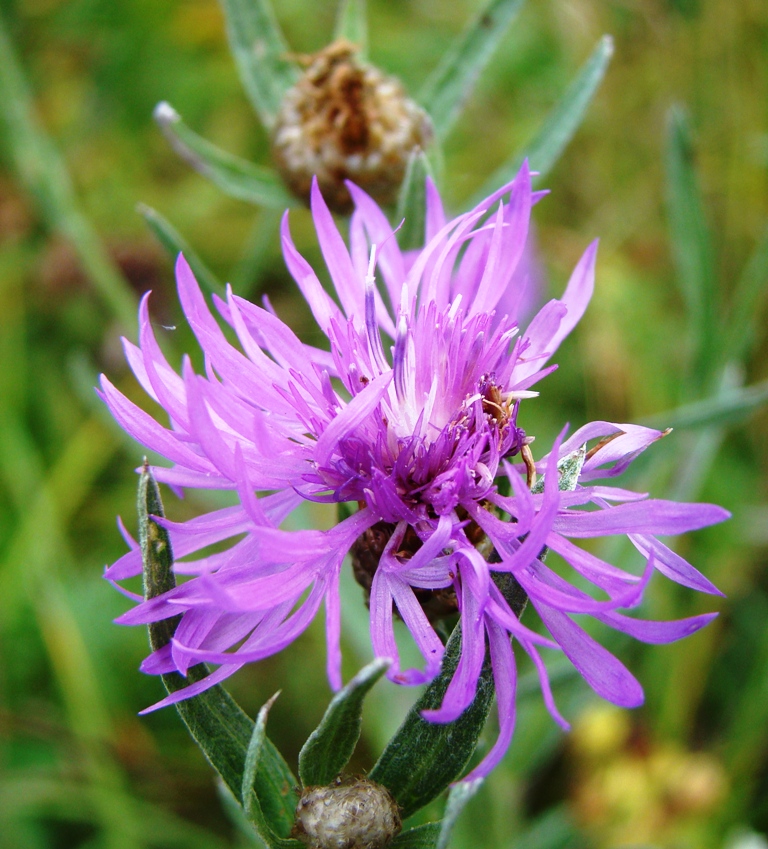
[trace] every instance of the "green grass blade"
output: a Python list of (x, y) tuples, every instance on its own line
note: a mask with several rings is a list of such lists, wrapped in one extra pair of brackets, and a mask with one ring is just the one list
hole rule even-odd
[(492, 176), (476, 194), (469, 205), (474, 205), (500, 186), (513, 179), (524, 159), (528, 157), (532, 171), (537, 171), (540, 179), (553, 168), (583, 120), (584, 116), (604, 77), (614, 49), (612, 36), (604, 35), (561, 99), (553, 109), (534, 138), (525, 145), (522, 149), (496, 170)]
[(222, 298), (225, 294), (225, 287), (189, 244), (165, 217), (154, 209), (144, 204), (137, 204), (137, 210), (160, 243), (166, 250), (174, 262), (181, 252), (189, 264), (197, 280), (207, 292), (219, 294)]
[(523, 4), (523, 0), (491, 0), (480, 12), (447, 53), (419, 92), (417, 99), (428, 111), (433, 121), (436, 137), (440, 141), (446, 137), (458, 117), (480, 74), (491, 58), (505, 31)]
[(63, 158), (41, 126), (33, 108), (32, 97), (21, 67), (12, 48), (2, 16), (0, 18), (0, 125), (3, 129), (12, 162), (21, 182), (34, 199), (42, 216), (51, 228), (60, 232), (71, 242), (86, 273), (109, 310), (125, 329), (133, 327), (136, 320), (136, 299), (128, 284), (104, 249), (99, 237), (82, 211)]
[(285, 92), (299, 77), (299, 68), (289, 57), (289, 48), (278, 25), (272, 9), (267, 0), (220, 0), (226, 19), (227, 33), (231, 49), (235, 58), (244, 88), (263, 124), (269, 130), (273, 126)]
[(182, 159), (196, 171), (210, 180), (231, 197), (261, 206), (281, 208), (294, 205), (295, 201), (285, 188), (276, 172), (263, 168), (222, 150), (197, 134), (186, 125), (179, 114), (164, 100), (155, 107), (154, 117), (169, 143)]
[(359, 47), (359, 57), (364, 60), (367, 58), (368, 46), (367, 0), (341, 0), (334, 35), (336, 39), (345, 39)]
[(716, 350), (716, 281), (714, 251), (706, 221), (700, 192), (694, 166), (694, 153), (689, 122), (686, 113), (681, 108), (673, 108), (669, 113), (666, 161), (670, 239), (679, 283), (689, 312), (693, 354), (692, 363), (694, 379), (700, 387), (711, 375), (713, 354)]

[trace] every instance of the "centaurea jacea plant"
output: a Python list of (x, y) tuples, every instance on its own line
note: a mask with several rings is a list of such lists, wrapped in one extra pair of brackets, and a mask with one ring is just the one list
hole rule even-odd
[[(167, 363), (154, 336), (146, 297), (140, 307), (140, 346), (125, 342), (127, 359), (142, 386), (168, 413), (172, 426), (166, 429), (102, 378), (103, 397), (118, 422), (135, 438), (174, 464), (152, 469), (157, 479), (176, 488), (234, 489), (240, 503), (179, 524), (163, 520), (178, 558), (174, 571), (190, 579), (126, 613), (118, 621), (143, 625), (182, 615), (171, 643), (150, 655), (141, 668), (155, 674), (186, 671), (202, 661), (218, 665), (217, 671), (160, 701), (155, 708), (194, 696), (250, 663), (278, 652), (296, 638), (325, 605), (329, 682), (337, 690), (341, 685), (339, 581), (345, 556), (351, 552), (356, 574), (368, 595), (374, 656), (393, 660), (387, 676), (399, 684), (422, 684), (438, 675), (445, 650), (434, 620), (456, 611), (461, 629), (461, 656), (441, 704), (423, 714), (431, 723), (452, 723), (472, 704), (486, 657), (492, 665), (500, 720), (499, 739), (468, 778), (484, 777), (503, 755), (513, 734), (516, 674), (511, 637), (529, 654), (538, 670), (547, 707), (560, 725), (567, 725), (555, 706), (540, 648), (562, 650), (596, 692), (618, 705), (635, 706), (642, 702), (642, 688), (626, 668), (572, 619), (585, 613), (642, 641), (669, 642), (697, 630), (712, 618), (710, 614), (676, 622), (645, 622), (616, 612), (637, 605), (654, 570), (702, 592), (718, 592), (698, 571), (655, 538), (721, 522), (728, 514), (714, 505), (669, 503), (592, 481), (617, 475), (662, 433), (637, 426), (595, 422), (563, 441), (562, 435), (538, 466), (538, 485), (529, 442), (517, 419), (539, 381), (554, 368), (548, 361), (583, 314), (593, 291), (596, 243), (586, 249), (562, 296), (544, 305), (524, 330), (518, 327), (516, 292), (524, 285), (520, 265), (536, 200), (525, 164), (515, 179), (465, 214), (448, 221), (434, 186), (428, 185), (424, 248), (403, 252), (383, 212), (360, 188), (348, 185), (355, 206), (346, 246), (316, 184), (312, 191), (312, 215), (337, 299), (331, 297), (293, 244), (285, 216), (281, 236), (286, 263), (328, 341), (328, 351), (302, 343), (268, 306), (258, 307), (229, 292), (214, 305), (241, 345), (230, 344), (181, 256), (176, 267), (181, 304), (206, 357), (205, 375), (196, 374), (186, 359), (180, 375)], [(576, 546), (573, 539), (626, 533), (647, 561), (642, 576), (627, 573)], [(329, 530), (284, 531), (280, 523), (304, 500), (350, 504), (353, 512)], [(420, 668), (402, 668), (395, 639), (395, 617), (403, 620), (425, 660)], [(522, 623), (509, 587), (527, 595), (551, 635), (546, 637)], [(595, 599), (542, 561), (549, 548), (599, 592)], [(115, 582), (142, 571), (137, 546), (106, 571)], [(194, 559), (196, 552), (237, 537), (228, 550)]]

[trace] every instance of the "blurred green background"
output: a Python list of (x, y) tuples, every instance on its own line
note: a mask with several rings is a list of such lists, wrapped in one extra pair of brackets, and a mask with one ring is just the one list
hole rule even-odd
[[(768, 4), (757, 0), (530, 0), (513, 23), (446, 145), (444, 198), (457, 211), (501, 162), (530, 139), (604, 32), (614, 35), (616, 54), (586, 120), (545, 184), (554, 191), (534, 212), (550, 294), (559, 294), (575, 261), (591, 239), (601, 237), (596, 297), (522, 424), (546, 445), (568, 420), (574, 428), (591, 419), (679, 424), (677, 430), (635, 464), (630, 483), (660, 496), (718, 501), (734, 513), (729, 524), (678, 541), (677, 548), (722, 588), (728, 598), (699, 597), (656, 576), (641, 612), (648, 617), (678, 617), (717, 608), (722, 615), (708, 629), (675, 646), (645, 647), (596, 632), (638, 675), (648, 694), (644, 708), (624, 713), (601, 703), (578, 677), (555, 667), (555, 695), (575, 730), (564, 736), (549, 718), (524, 663), (517, 732), (508, 756), (461, 817), (453, 845), (507, 849), (575, 847), (767, 847), (768, 821), (768, 510), (765, 387), (739, 395), (737, 387), (767, 380), (764, 288), (768, 263)], [(124, 552), (114, 515), (135, 530), (135, 469), (143, 454), (108, 418), (92, 391), (101, 370), (137, 400), (141, 396), (123, 361), (118, 336), (135, 338), (134, 299), (151, 287), (153, 314), (176, 354), (193, 349), (174, 295), (171, 263), (135, 209), (147, 203), (171, 220), (214, 272), (248, 296), (268, 292), (278, 312), (302, 334), (312, 330), (282, 263), (275, 234), (276, 215), (227, 197), (176, 158), (150, 117), (156, 102), (167, 98), (193, 128), (232, 153), (268, 165), (268, 138), (247, 104), (226, 41), (222, 14), (216, 0), (2, 0), (0, 119), (0, 847), (4, 849), (252, 846), (218, 793), (212, 773), (171, 708), (143, 718), (136, 713), (161, 697), (161, 683), (136, 671), (147, 649), (144, 633), (111, 624), (129, 603), (100, 578), (103, 567)], [(270, 715), (270, 734), (291, 762), (328, 703), (322, 628), (314, 627), (281, 656), (243, 670), (229, 686), (250, 715), (278, 688), (284, 692)], [(371, 60), (415, 90), (480, 4), (476, 0), (371, 0)], [(382, 682), (369, 698), (355, 769), (368, 769), (415, 694)], [(336, 3), (281, 0), (277, 14), (293, 49), (306, 54), (324, 47), (333, 32)], [(349, 578), (345, 597), (346, 674), (370, 658), (360, 593)], [(694, 148), (681, 161), (669, 156), (668, 112), (676, 102), (688, 106)], [(694, 165), (705, 217), (670, 215), (667, 199), (696, 197), (686, 164)], [(173, 518), (187, 518), (212, 503), (193, 493), (182, 503), (167, 493), (166, 509)], [(301, 250), (317, 258), (308, 213), (296, 209), (291, 222)], [(706, 334), (689, 311), (691, 285), (700, 293), (712, 321)], [(687, 424), (673, 409), (695, 403)], [(315, 524), (330, 521), (321, 511), (302, 518)], [(23, 96), (27, 85), (35, 108), (31, 119)]]

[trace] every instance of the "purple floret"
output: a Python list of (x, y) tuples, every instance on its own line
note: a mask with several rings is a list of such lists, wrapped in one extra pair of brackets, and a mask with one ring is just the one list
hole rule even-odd
[[(142, 669), (153, 674), (187, 670), (203, 660), (219, 666), (209, 677), (163, 699), (153, 709), (187, 698), (289, 645), (325, 606), (329, 682), (341, 687), (339, 578), (344, 559), (351, 552), (355, 575), (368, 593), (373, 654), (393, 660), (388, 677), (401, 684), (425, 684), (439, 672), (444, 648), (434, 623), (457, 612), (462, 626), (462, 655), (441, 707), (424, 715), (436, 722), (454, 721), (473, 701), (486, 652), (490, 651), (500, 719), (500, 738), (469, 778), (484, 776), (501, 759), (514, 728), (516, 668), (510, 638), (517, 640), (536, 666), (547, 707), (559, 725), (568, 726), (555, 707), (540, 648), (562, 650), (596, 693), (618, 705), (637, 706), (644, 696), (637, 680), (572, 618), (583, 613), (647, 643), (676, 641), (708, 623), (713, 613), (676, 622), (646, 622), (616, 611), (636, 607), (654, 570), (703, 593), (719, 592), (701, 573), (656, 538), (721, 522), (729, 514), (714, 505), (665, 502), (595, 481), (614, 477), (663, 433), (634, 425), (593, 422), (555, 445), (533, 470), (527, 434), (517, 425), (519, 406), (538, 393), (530, 389), (555, 368), (548, 361), (582, 316), (592, 294), (597, 244), (591, 244), (577, 265), (562, 298), (545, 303), (523, 331), (517, 313), (530, 291), (525, 266), (532, 206), (538, 201), (526, 164), (514, 180), (467, 213), (448, 221), (434, 186), (428, 184), (425, 243), (421, 251), (401, 251), (384, 213), (360, 188), (349, 186), (355, 205), (347, 247), (316, 185), (312, 192), (312, 216), (336, 297), (331, 297), (293, 243), (285, 214), (281, 234), (286, 263), (328, 341), (328, 350), (305, 345), (273, 312), (232, 294), (213, 300), (220, 318), (215, 318), (183, 256), (176, 268), (181, 305), (205, 355), (204, 374), (196, 374), (187, 358), (179, 374), (168, 364), (154, 336), (146, 296), (141, 302), (139, 347), (125, 341), (126, 358), (142, 387), (168, 414), (168, 428), (134, 404), (102, 376), (102, 396), (119, 425), (145, 446), (173, 464), (152, 469), (157, 479), (177, 488), (234, 489), (240, 503), (179, 524), (165, 520), (176, 558), (175, 573), (190, 576), (173, 590), (138, 604), (117, 621), (144, 625), (182, 614), (172, 643), (145, 659)], [(640, 577), (620, 569), (575, 545), (573, 539), (626, 534), (647, 563)], [(350, 503), (354, 512), (330, 530), (282, 531), (281, 524), (303, 500)], [(550, 633), (547, 638), (522, 624), (499, 586), (511, 575), (527, 595)], [(423, 657), (423, 668), (402, 669), (395, 639), (395, 617), (403, 619)], [(112, 582), (141, 573), (141, 553), (130, 539), (130, 551), (106, 570)], [(548, 548), (597, 591), (594, 598), (542, 561)], [(210, 545), (233, 540), (226, 551), (195, 557)], [(572, 484), (563, 485), (564, 463), (578, 467)], [(240, 345), (231, 345), (219, 322), (229, 325)], [(545, 480), (532, 488), (536, 470)]]

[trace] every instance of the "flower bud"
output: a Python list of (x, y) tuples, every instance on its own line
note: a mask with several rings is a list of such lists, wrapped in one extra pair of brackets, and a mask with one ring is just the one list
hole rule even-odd
[(398, 806), (386, 788), (366, 778), (338, 778), (332, 785), (304, 788), (296, 812), (296, 820), (291, 834), (313, 849), (384, 849), (401, 830), (401, 821)]
[(312, 178), (316, 175), (325, 200), (335, 212), (351, 212), (352, 202), (344, 181), (349, 178), (383, 204), (393, 203), (404, 178), (409, 154), (416, 148), (425, 148), (432, 139), (432, 125), (426, 113), (406, 96), (400, 82), (356, 58), (357, 48), (346, 40), (339, 40), (309, 58), (306, 70), (297, 83), (286, 92), (273, 130), (272, 147), (275, 162), (290, 190), (305, 201), (309, 200)]

